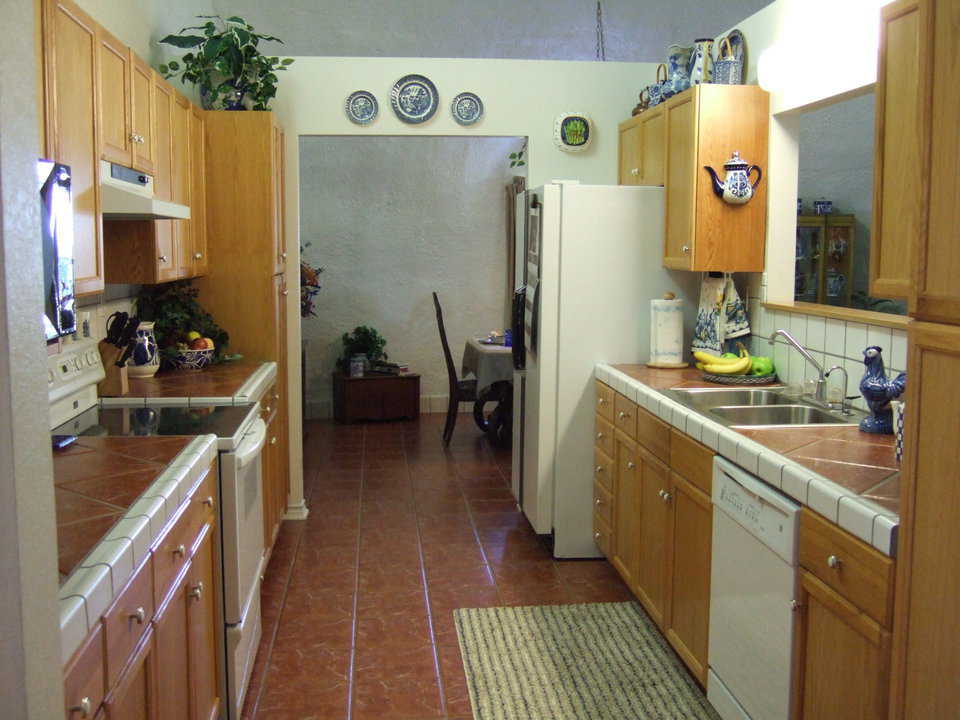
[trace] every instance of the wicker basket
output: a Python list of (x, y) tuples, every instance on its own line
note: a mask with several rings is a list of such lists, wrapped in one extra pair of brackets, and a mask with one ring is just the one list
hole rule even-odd
[(201, 370), (210, 364), (215, 354), (215, 348), (209, 348), (198, 350), (188, 350), (180, 351), (176, 357), (171, 359), (171, 363), (174, 368), (182, 370)]
[(727, 385), (746, 386), (754, 386), (767, 385), (777, 383), (777, 378), (776, 373), (764, 376), (746, 375), (722, 375), (703, 372), (702, 379), (706, 381)]

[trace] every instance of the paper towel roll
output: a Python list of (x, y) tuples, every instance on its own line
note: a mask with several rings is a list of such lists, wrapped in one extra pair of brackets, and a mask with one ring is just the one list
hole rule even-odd
[(683, 299), (651, 299), (650, 348), (650, 360), (647, 364), (652, 367), (662, 367), (671, 368), (686, 367), (683, 351)]

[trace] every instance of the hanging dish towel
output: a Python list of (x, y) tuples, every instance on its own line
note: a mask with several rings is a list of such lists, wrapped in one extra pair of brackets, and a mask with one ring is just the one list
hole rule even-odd
[(720, 277), (705, 276), (702, 282), (697, 320), (692, 341), (692, 351), (704, 351), (719, 354), (724, 352), (724, 343), (728, 340), (750, 334), (749, 322), (744, 305), (737, 292), (731, 274)]

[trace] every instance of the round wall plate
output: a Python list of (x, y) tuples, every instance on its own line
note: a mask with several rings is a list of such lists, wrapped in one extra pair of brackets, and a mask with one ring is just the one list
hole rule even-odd
[(439, 97), (436, 87), (429, 79), (422, 75), (412, 74), (403, 77), (395, 83), (391, 91), (391, 102), (395, 113), (401, 121), (411, 124), (417, 124), (425, 122), (433, 116), (437, 109)]
[(348, 117), (354, 124), (365, 125), (370, 123), (378, 116), (378, 103), (374, 95), (368, 91), (363, 90), (359, 90), (350, 94), (346, 100), (345, 110)]
[(451, 110), (454, 120), (459, 124), (463, 126), (467, 126), (475, 124), (482, 118), (484, 110), (483, 104), (479, 96), (471, 92), (462, 92), (453, 99), (451, 106)]
[(586, 113), (578, 112), (566, 112), (557, 116), (554, 126), (554, 139), (557, 146), (565, 152), (580, 152), (586, 150), (590, 145), (593, 139), (594, 127), (592, 120)]

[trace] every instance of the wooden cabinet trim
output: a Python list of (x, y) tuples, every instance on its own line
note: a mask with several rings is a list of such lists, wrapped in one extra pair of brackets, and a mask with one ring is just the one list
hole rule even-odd
[(671, 469), (698, 488), (709, 497), (712, 493), (713, 459), (715, 454), (711, 449), (672, 427), (670, 433), (670, 463)]
[(659, 418), (643, 408), (637, 408), (637, 436), (638, 442), (662, 462), (669, 463), (670, 459), (670, 427)]
[(153, 593), (152, 559), (149, 555), (141, 564), (104, 614), (101, 621), (104, 628), (107, 686), (114, 686), (132, 651), (148, 631), (155, 609)]
[(88, 699), (91, 707), (94, 711), (102, 704), (106, 690), (104, 633), (102, 625), (98, 622), (64, 668), (64, 693), (66, 717), (70, 720), (77, 716), (69, 709), (78, 705), (84, 698)]
[(148, 720), (162, 720), (156, 717), (156, 667), (151, 655), (154, 649), (154, 640), (153, 629), (148, 626), (136, 649), (131, 655), (119, 679), (113, 686), (104, 704), (106, 716), (110, 720), (125, 720), (124, 715), (112, 709), (120, 703), (136, 679), (137, 667), (143, 665), (147, 683), (147, 692), (145, 712), (144, 717)]

